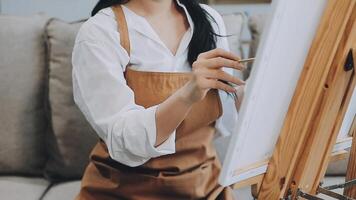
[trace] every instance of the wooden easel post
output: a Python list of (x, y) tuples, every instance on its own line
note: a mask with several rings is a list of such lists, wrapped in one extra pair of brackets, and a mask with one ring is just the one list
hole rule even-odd
[[(350, 156), (348, 166), (346, 177), (346, 181), (350, 181), (351, 180), (356, 179), (356, 116), (353, 121), (352, 127), (350, 131), (351, 134), (349, 135), (353, 136), (353, 140), (352, 145), (350, 152)], [(352, 186), (354, 187), (345, 188), (344, 193), (344, 195), (352, 198), (356, 198), (356, 186)]]
[[(355, 71), (345, 71), (345, 62), (349, 52), (356, 48), (356, 5), (355, 3), (352, 10), (351, 8), (351, 15), (349, 19), (345, 18), (346, 27), (343, 33), (341, 41), (338, 46), (337, 51), (332, 64), (335, 68), (330, 70), (325, 84), (326, 90), (320, 102), (321, 103), (320, 110), (315, 115), (315, 121), (310, 132), (306, 145), (295, 171), (293, 179), (295, 187), (304, 191), (314, 193), (318, 189), (320, 181), (324, 176), (329, 162), (329, 158), (331, 154), (335, 144), (346, 112), (356, 83), (355, 75)], [(326, 125), (331, 123), (331, 126)]]
[(258, 195), (258, 199), (265, 200), (276, 200), (286, 197), (289, 193), (295, 197), (298, 190), (308, 193), (315, 194), (320, 180), (324, 174), (344, 116), (356, 82), (354, 69), (348, 71), (344, 71), (345, 59), (351, 48), (356, 49), (356, 0), (329, 0), (311, 48), (295, 93), (291, 103), (279, 138), (275, 150), (271, 159), (260, 190)]

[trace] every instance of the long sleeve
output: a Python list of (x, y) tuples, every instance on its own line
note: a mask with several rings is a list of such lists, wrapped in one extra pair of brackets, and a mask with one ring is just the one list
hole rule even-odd
[(156, 127), (155, 116), (157, 105), (146, 109), (141, 106), (135, 104), (133, 91), (127, 85), (123, 73), (124, 67), (128, 60), (126, 52), (121, 46), (98, 40), (82, 40), (76, 42), (73, 52), (72, 62), (73, 64), (73, 72), (72, 70), (74, 100), (87, 119), (96, 131), (100, 137), (107, 145), (110, 156), (119, 162), (129, 166), (138, 166), (143, 164), (151, 158), (169, 154), (175, 153), (175, 132), (162, 144), (156, 148), (154, 146), (156, 139)]

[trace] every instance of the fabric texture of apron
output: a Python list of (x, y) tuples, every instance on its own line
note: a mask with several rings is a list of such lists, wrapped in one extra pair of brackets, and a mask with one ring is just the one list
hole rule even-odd
[[(217, 90), (210, 90), (207, 95), (202, 101), (195, 103), (185, 119), (176, 130), (176, 153), (155, 158), (150, 159), (147, 163), (137, 167), (129, 167), (113, 160), (109, 155), (107, 147), (103, 141), (98, 142), (91, 153), (90, 158), (90, 162), (85, 171), (82, 181), (80, 193), (75, 200), (116, 200), (120, 199), (145, 200), (184, 200), (188, 199), (227, 200), (232, 200), (233, 196), (230, 188), (224, 188), (217, 183), (217, 179), (221, 168), (215, 149), (212, 142), (214, 138), (215, 130), (215, 122), (222, 114), (222, 108), (219, 96)], [(145, 72), (132, 70), (128, 66), (125, 75), (128, 86), (134, 91), (136, 104), (140, 105), (147, 108), (161, 103), (190, 80), (190, 73)], [(121, 44), (129, 54), (130, 51), (130, 44), (127, 26), (124, 14), (120, 5), (111, 7), (115, 13), (120, 33), (120, 38)]]

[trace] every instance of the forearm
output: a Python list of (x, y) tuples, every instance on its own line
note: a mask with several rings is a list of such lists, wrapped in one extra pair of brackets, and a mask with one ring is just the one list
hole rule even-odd
[(185, 118), (192, 106), (193, 102), (187, 100), (186, 94), (189, 86), (186, 85), (180, 89), (166, 100), (158, 106), (156, 113), (156, 127), (157, 131), (156, 140), (155, 146), (158, 146), (167, 140), (169, 137)]
[(156, 141), (155, 145), (158, 146), (163, 143), (185, 118), (191, 108), (193, 103), (202, 100), (210, 89), (216, 89), (228, 92), (236, 92), (236, 89), (229, 85), (223, 82), (227, 82), (239, 85), (244, 85), (245, 82), (221, 70), (223, 66), (239, 70), (244, 68), (242, 64), (238, 62), (241, 59), (229, 52), (219, 49), (215, 49), (210, 51), (200, 54), (197, 60), (192, 65), (192, 78), (186, 85), (181, 88), (174, 94), (161, 104), (158, 107), (156, 113)]

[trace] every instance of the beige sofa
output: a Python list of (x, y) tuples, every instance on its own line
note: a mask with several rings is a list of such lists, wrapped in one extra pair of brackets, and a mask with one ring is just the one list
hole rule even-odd
[(88, 154), (97, 140), (96, 135), (79, 111), (72, 100), (71, 69), (70, 61), (72, 48), (77, 31), (82, 23), (69, 24), (40, 15), (28, 17), (0, 16), (0, 23), (0, 110), (2, 114), (0, 118), (0, 173), (0, 199), (12, 200), (35, 199), (72, 199), (78, 191), (80, 186), (79, 180), (88, 161)]
[[(89, 152), (98, 139), (96, 135), (74, 103), (72, 95), (71, 74), (71, 54), (76, 33), (83, 22), (67, 23), (41, 15), (28, 17), (0, 16), (0, 140), (0, 199), (9, 200), (62, 200), (73, 199), (80, 189), (80, 179), (87, 164)], [(224, 16), (225, 21), (232, 24), (227, 27), (233, 27), (228, 33), (235, 35), (229, 39), (233, 51), (238, 51), (239, 34), (242, 26), (243, 18), (239, 16)], [(217, 149), (222, 157), (224, 153), (223, 143), (217, 143)], [(242, 199), (251, 199), (247, 193)]]

